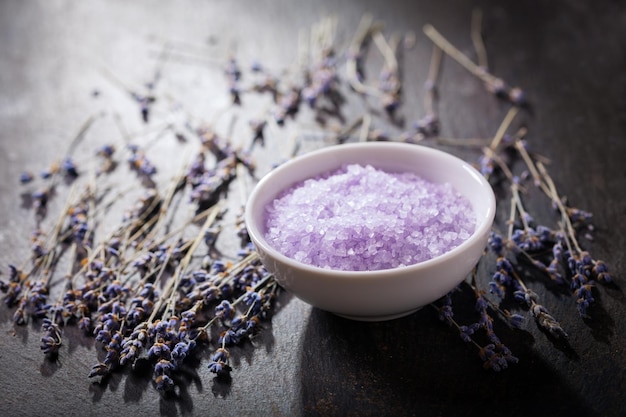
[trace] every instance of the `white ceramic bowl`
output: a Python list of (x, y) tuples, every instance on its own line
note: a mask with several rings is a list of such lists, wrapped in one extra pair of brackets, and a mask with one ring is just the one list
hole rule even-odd
[[(485, 247), (495, 214), (495, 197), (491, 187), (481, 174), (468, 163), (450, 154), (419, 145), (390, 142), (369, 142), (333, 146), (314, 151), (293, 159), (276, 168), (262, 178), (252, 192), (246, 205), (245, 218), (248, 231), (262, 261), (281, 286), (302, 300), (318, 308), (355, 320), (378, 321), (391, 319), (407, 315), (440, 298), (456, 286), (467, 276), (478, 261)], [(449, 183), (469, 200), (477, 218), (476, 228), (470, 238), (452, 250), (437, 257), (417, 264), (391, 269), (361, 272), (324, 269), (299, 262), (280, 253), (265, 240), (265, 207), (282, 192), (296, 183), (340, 168), (343, 164), (368, 164), (385, 171), (412, 172), (433, 183)]]

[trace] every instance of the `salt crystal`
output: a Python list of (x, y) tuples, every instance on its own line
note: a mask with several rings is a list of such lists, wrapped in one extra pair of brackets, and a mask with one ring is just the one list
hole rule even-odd
[(343, 270), (374, 270), (389, 269), (422, 262), (451, 250), (469, 238), (475, 230), (476, 217), (468, 200), (462, 196), (449, 184), (437, 184), (429, 182), (414, 174), (385, 172), (370, 166), (351, 164), (333, 172), (304, 181), (285, 191), (266, 208), (266, 239), (285, 255), (301, 262), (328, 269)]

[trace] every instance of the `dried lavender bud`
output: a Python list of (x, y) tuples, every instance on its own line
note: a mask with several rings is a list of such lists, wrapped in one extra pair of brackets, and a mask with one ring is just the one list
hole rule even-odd
[(96, 155), (101, 156), (105, 158), (111, 158), (113, 155), (115, 151), (115, 145), (106, 144), (102, 146), (96, 151)]
[(601, 260), (597, 260), (592, 270), (593, 273), (599, 281), (602, 281), (607, 283), (611, 283), (612, 281), (607, 265), (602, 261)]
[(71, 158), (66, 158), (63, 162), (61, 166), (61, 168), (66, 175), (72, 178), (75, 178), (79, 176), (78, 171), (76, 166)]
[(578, 224), (589, 222), (593, 217), (592, 213), (576, 208), (571, 208), (566, 208), (567, 214), (570, 220), (573, 225), (580, 225)]
[(254, 62), (251, 65), (250, 70), (253, 72), (261, 72), (263, 71), (263, 67), (260, 62), (256, 61), (252, 61)]
[(493, 343), (485, 346), (480, 349), (479, 354), (482, 360), (484, 361), (483, 366), (486, 369), (490, 369), (497, 372), (507, 368), (509, 364), (514, 364), (519, 362), (518, 358), (512, 355), (511, 351), (504, 345), (497, 343)]
[(155, 342), (151, 347), (148, 352), (148, 358), (152, 360), (156, 359), (160, 359), (171, 360), (171, 352), (169, 346), (161, 341), (162, 342)]
[(526, 303), (526, 304), (530, 306), (534, 304), (538, 301), (538, 295), (533, 291), (529, 289), (517, 289), (514, 293), (514, 297), (517, 301)]
[(33, 174), (25, 171), (21, 173), (20, 176), (19, 180), (21, 184), (26, 184), (32, 182), (34, 178)]
[(275, 120), (278, 125), (283, 125), (287, 117), (294, 116), (298, 112), (301, 95), (301, 93), (299, 89), (293, 86), (288, 92), (280, 97), (278, 103), (279, 106), (274, 115)]
[(253, 135), (252, 141), (251, 143), (251, 147), (255, 145), (258, 142), (261, 146), (265, 146), (265, 141), (264, 130), (267, 124), (267, 120), (250, 120), (249, 125), (252, 131)]
[(139, 106), (142, 119), (145, 123), (149, 123), (150, 109), (151, 105), (156, 101), (156, 98), (152, 96), (148, 96), (142, 95), (132, 92), (131, 91), (131, 96)]
[(159, 392), (171, 391), (175, 386), (174, 382), (170, 376), (165, 374), (163, 374), (155, 377), (154, 381), (155, 383), (155, 387)]
[(99, 363), (95, 365), (94, 365), (88, 375), (88, 378), (90, 378), (98, 376), (103, 376), (107, 375), (110, 371), (109, 367), (105, 364), (103, 363)]
[(519, 106), (523, 106), (528, 103), (526, 101), (526, 96), (522, 89), (519, 88), (519, 87), (515, 87), (510, 89), (508, 93), (508, 97), (509, 101), (515, 105)]
[(215, 354), (213, 356), (211, 361), (208, 366), (209, 371), (214, 373), (218, 376), (223, 376), (229, 374), (232, 368), (229, 365), (229, 361), (230, 353), (223, 347), (216, 350)]
[(438, 117), (433, 113), (429, 113), (418, 121), (414, 122), (413, 127), (417, 133), (424, 135), (424, 137), (433, 137), (438, 135), (440, 127)]
[(577, 299), (577, 306), (579, 313), (582, 317), (588, 317), (587, 312), (588, 308), (593, 304), (595, 300), (592, 293), (593, 283), (588, 283), (581, 286), (574, 290), (574, 294)]
[(540, 327), (546, 330), (551, 334), (556, 337), (561, 338), (561, 337), (566, 338), (568, 337), (567, 333), (563, 330), (561, 326), (555, 318), (551, 316), (546, 308), (536, 303), (531, 309), (531, 313), (536, 320)]
[(496, 255), (501, 256), (504, 249), (504, 242), (502, 236), (492, 231), (488, 239), (488, 245), (489, 247)]
[(49, 318), (45, 318), (42, 325), (42, 330), (45, 332), (41, 339), (41, 348), (45, 355), (56, 354), (62, 344), (61, 337), (61, 332), (59, 326), (55, 323), (53, 323)]
[(231, 96), (232, 103), (237, 105), (241, 103), (241, 87), (239, 86), (239, 82), (241, 78), (241, 71), (236, 60), (231, 57), (225, 69), (225, 73), (227, 77), (227, 81), (229, 86), (229, 92)]
[(451, 293), (447, 293), (442, 299), (442, 305), (438, 308), (439, 314), (439, 319), (447, 322), (452, 325), (452, 320), (454, 315), (452, 307), (452, 302)]
[(155, 166), (148, 160), (143, 151), (142, 151), (135, 145), (128, 145), (128, 149), (131, 151), (131, 155), (128, 159), (131, 168), (141, 175), (148, 177), (153, 176), (157, 171)]
[(518, 314), (512, 314), (507, 312), (507, 317), (510, 325), (515, 328), (522, 328), (522, 325), (525, 320), (525, 316)]
[(228, 300), (222, 300), (220, 304), (215, 308), (215, 313), (217, 317), (219, 317), (224, 320), (227, 320), (233, 317), (235, 313), (235, 311), (231, 304)]

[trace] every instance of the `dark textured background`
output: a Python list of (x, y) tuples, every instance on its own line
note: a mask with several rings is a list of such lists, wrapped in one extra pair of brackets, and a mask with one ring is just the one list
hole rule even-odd
[[(22, 206), (17, 178), (23, 169), (38, 170), (60, 156), (81, 124), (91, 115), (100, 115), (75, 157), (88, 157), (96, 145), (120, 137), (110, 115), (119, 113), (132, 133), (144, 129), (135, 105), (122, 90), (103, 75), (103, 67), (130, 83), (140, 84), (151, 78), (162, 39), (179, 42), (181, 51), (199, 44), (211, 51), (215, 63), (180, 57), (165, 64), (159, 91), (171, 93), (197, 113), (209, 119), (229, 102), (221, 64), (230, 50), (245, 64), (257, 59), (270, 68), (283, 69), (295, 61), (298, 33), (328, 15), (338, 18), (337, 39), (345, 47), (365, 11), (385, 23), (386, 33), (415, 31), (418, 43), (403, 58), (405, 85), (402, 114), (411, 121), (423, 114), (421, 87), (426, 78), (431, 46), (420, 30), (429, 21), (465, 52), (472, 53), (469, 31), (471, 11), (477, 5), (484, 11), (484, 34), (493, 73), (527, 90), (533, 108), (515, 120), (528, 126), (530, 147), (553, 160), (550, 169), (559, 188), (576, 205), (594, 213), (595, 239), (585, 244), (596, 257), (607, 261), (617, 285), (599, 288), (593, 320), (581, 320), (571, 296), (547, 291), (538, 279), (531, 284), (570, 335), (568, 344), (553, 342), (529, 320), (521, 333), (497, 324), (502, 338), (521, 361), (501, 374), (484, 371), (474, 351), (440, 321), (429, 307), (403, 319), (381, 323), (355, 323), (312, 308), (283, 293), (273, 317), (255, 343), (236, 352), (231, 382), (216, 382), (206, 368), (207, 358), (199, 356), (197, 371), (176, 398), (161, 398), (141, 371), (117, 373), (103, 385), (93, 384), (86, 377), (99, 349), (92, 340), (69, 328), (57, 363), (45, 360), (39, 349), (39, 324), (20, 327), (12, 335), (11, 310), (0, 306), (0, 415), (366, 415), (483, 416), (514, 415), (559, 416), (624, 416), (626, 384), (626, 308), (624, 304), (626, 231), (626, 7), (619, 1), (580, 2), (414, 1), (136, 1), (4, 1), (0, 2), (0, 179), (0, 270), (28, 255), (28, 237), (33, 225), (32, 213)], [(449, 59), (442, 69), (440, 109), (444, 136), (489, 138), (507, 112), (504, 104), (485, 93), (480, 83)], [(179, 168), (181, 150), (164, 140), (151, 155), (157, 164)], [(277, 138), (259, 155), (262, 169), (276, 152), (289, 153)], [(244, 103), (239, 121), (261, 114), (254, 101)], [(348, 104), (347, 120), (363, 110), (357, 102)], [(156, 125), (168, 115), (156, 112), (150, 125)], [(461, 293), (459, 300), (471, 306), (471, 296)], [(242, 121), (234, 131), (246, 132)], [(453, 149), (464, 157), (474, 155)]]

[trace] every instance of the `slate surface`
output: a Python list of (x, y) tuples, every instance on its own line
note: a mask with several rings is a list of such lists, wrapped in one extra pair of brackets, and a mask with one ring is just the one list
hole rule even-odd
[[(65, 343), (56, 362), (45, 360), (39, 349), (39, 323), (13, 328), (10, 308), (0, 307), (0, 415), (89, 415), (419, 415), (430, 416), (519, 415), (554, 416), (626, 416), (623, 394), (626, 390), (626, 309), (623, 295), (626, 243), (626, 36), (626, 9), (620, 1), (579, 2), (413, 1), (229, 2), (216, 0), (171, 2), (75, 1), (3, 1), (0, 5), (0, 218), (0, 270), (28, 255), (33, 213), (22, 205), (18, 174), (26, 168), (36, 172), (60, 156), (81, 124), (93, 114), (98, 118), (76, 155), (87, 159), (96, 145), (120, 136), (112, 117), (118, 113), (131, 133), (145, 130), (135, 104), (106, 71), (134, 86), (151, 79), (163, 40), (171, 41), (179, 53), (162, 67), (161, 99), (169, 93), (209, 120), (230, 102), (221, 65), (230, 52), (249, 65), (255, 59), (278, 71), (297, 60), (298, 33), (329, 15), (337, 16), (337, 41), (345, 48), (365, 12), (384, 22), (386, 33), (415, 31), (417, 45), (403, 55), (404, 99), (401, 113), (409, 123), (423, 113), (423, 92), (432, 47), (420, 30), (426, 22), (434, 25), (465, 53), (474, 54), (469, 35), (472, 7), (479, 6), (484, 12), (484, 35), (493, 73), (525, 89), (533, 106), (515, 121), (528, 127), (528, 147), (551, 159), (550, 169), (559, 188), (575, 205), (594, 213), (594, 240), (583, 243), (598, 258), (608, 262), (616, 285), (599, 287), (591, 321), (580, 319), (571, 295), (550, 290), (537, 278), (531, 284), (570, 335), (567, 344), (553, 341), (528, 319), (521, 332), (496, 323), (502, 338), (520, 361), (500, 374), (485, 371), (475, 352), (428, 307), (408, 317), (384, 323), (352, 322), (312, 308), (286, 293), (279, 297), (275, 313), (253, 345), (237, 349), (231, 381), (220, 382), (206, 369), (208, 352), (198, 355), (195, 372), (175, 398), (159, 396), (142, 370), (117, 373), (103, 384), (92, 384), (86, 377), (101, 347), (73, 328), (65, 330)], [(508, 107), (483, 91), (481, 83), (448, 58), (441, 73), (440, 102), (442, 137), (491, 138)], [(159, 141), (152, 155), (158, 165), (177, 169), (184, 153), (171, 137)], [(260, 170), (268, 169), (276, 155), (288, 155), (288, 134), (279, 133), (259, 154)], [(262, 114), (262, 103), (250, 99), (238, 110), (235, 136), (247, 138), (245, 120)], [(346, 104), (345, 118), (351, 120), (365, 110), (361, 101), (353, 100)], [(460, 311), (471, 312), (472, 294), (457, 294)], [(162, 106), (148, 124), (156, 129), (168, 116)], [(449, 146), (450, 151), (472, 159), (476, 152)], [(231, 118), (218, 119), (217, 128), (226, 131)], [(314, 121), (303, 129), (317, 130)]]

